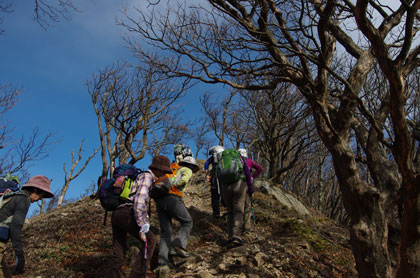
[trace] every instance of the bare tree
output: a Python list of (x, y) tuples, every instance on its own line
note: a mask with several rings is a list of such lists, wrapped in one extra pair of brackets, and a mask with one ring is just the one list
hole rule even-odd
[[(191, 138), (194, 143), (196, 148), (195, 159), (197, 159), (199, 154), (201, 150), (206, 148), (206, 146), (209, 146), (211, 142), (207, 136), (207, 135), (210, 131), (208, 125), (206, 125), (206, 119), (207, 118), (203, 117), (198, 122), (195, 126), (195, 127), (191, 132)], [(208, 153), (207, 151), (206, 154)]]
[(228, 96), (221, 100), (220, 101), (220, 96), (214, 97), (214, 94), (206, 93), (200, 98), (200, 101), (205, 112), (205, 113), (210, 120), (209, 124), (209, 128), (211, 129), (218, 140), (218, 145), (224, 146), (225, 137), (227, 130), (227, 125), (229, 108), (234, 96), (237, 93), (234, 91), (230, 91), (232, 92)]
[[(43, 29), (47, 29), (52, 24), (58, 22), (62, 19), (67, 20), (71, 20), (71, 13), (76, 12), (80, 12), (74, 4), (72, 0), (56, 0), (52, 1), (44, 0), (34, 0), (34, 18), (37, 22)], [(0, 3), (0, 14), (5, 13), (10, 13), (14, 12), (12, 2), (5, 0)], [(5, 20), (0, 16), (0, 25)], [(0, 34), (5, 31), (4, 30), (0, 30)]]
[[(260, 151), (263, 157), (268, 163), (268, 176), (278, 183), (283, 185), (285, 173), (292, 168), (305, 153), (313, 142), (320, 139), (314, 134), (314, 127), (310, 119), (309, 110), (304, 100), (293, 88), (290, 84), (279, 84), (275, 90), (252, 91), (244, 91), (240, 92), (243, 103), (237, 107), (245, 107), (244, 111), (237, 114), (242, 115), (246, 128), (239, 128), (238, 133), (243, 134), (247, 134), (247, 144), (252, 145)], [(228, 130), (235, 130), (233, 127)]]
[[(237, 89), (258, 90), (273, 90), (282, 82), (292, 83), (305, 98), (310, 108), (318, 134), (330, 153), (339, 184), (343, 202), (350, 219), (350, 236), (359, 277), (418, 277), (420, 273), (420, 263), (418, 259), (420, 234), (417, 230), (420, 218), (418, 200), (418, 171), (413, 163), (413, 146), (406, 111), (406, 78), (418, 65), (419, 46), (412, 40), (416, 37), (419, 0), (400, 1), (401, 5), (394, 9), (376, 0), (340, 1), (270, 1), (209, 0), (208, 5), (188, 7), (184, 5), (175, 6), (164, 13), (157, 6), (145, 12), (138, 10), (139, 17), (134, 18), (127, 15), (125, 24), (129, 31), (163, 53), (170, 52), (177, 63), (169, 64), (157, 59), (148, 59), (169, 77), (192, 78), (208, 83), (224, 83)], [(371, 109), (366, 103), (363, 94), (363, 86), (373, 67), (377, 60), (389, 86), (389, 91), (380, 99), (380, 110)], [(396, 220), (395, 210), (401, 194), (403, 202), (400, 220), (402, 230), (394, 229)], [(352, 136), (356, 130), (360, 134), (366, 134), (363, 147), (357, 148)], [(130, 41), (132, 49), (145, 59), (149, 56), (134, 41)], [(388, 133), (384, 124), (390, 116), (392, 120), (392, 132)], [(393, 244), (389, 237), (392, 232), (400, 240), (400, 244)], [(359, 162), (359, 152), (364, 152), (366, 167)], [(337, 67), (345, 62), (347, 67)], [(362, 137), (358, 137), (360, 147)]]
[(173, 126), (163, 124), (171, 113), (173, 103), (184, 95), (185, 91), (190, 88), (189, 81), (179, 82), (171, 81), (149, 64), (141, 64), (134, 66), (123, 64), (108, 67), (93, 76), (93, 80), (87, 83), (98, 121), (98, 126), (101, 143), (101, 153), (103, 166), (102, 177), (106, 178), (109, 167), (111, 176), (116, 163), (128, 163), (133, 164), (142, 159), (150, 146), (149, 141), (153, 140), (154, 152), (159, 151), (162, 146), (166, 144), (164, 140), (157, 142), (155, 134), (163, 131), (167, 135), (163, 136), (166, 140), (170, 134), (177, 134), (182, 128), (182, 124)]
[(75, 170), (82, 158), (82, 149), (84, 141), (84, 139), (82, 139), (77, 156), (77, 160), (75, 157), (75, 151), (73, 148), (72, 155), (72, 165), (69, 173), (67, 173), (65, 163), (64, 163), (63, 167), (65, 176), (64, 177), (64, 185), (61, 190), (57, 203), (57, 207), (60, 207), (63, 203), (65, 195), (69, 187), (71, 181), (77, 178), (85, 169), (89, 163), (92, 158), (96, 155), (100, 148), (95, 149), (93, 152), (85, 161), (82, 167), (75, 173)]

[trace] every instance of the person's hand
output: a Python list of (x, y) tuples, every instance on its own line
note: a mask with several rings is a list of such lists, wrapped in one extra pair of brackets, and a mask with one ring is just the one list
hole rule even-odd
[(146, 240), (146, 234), (144, 233), (139, 232), (139, 236), (141, 240), (145, 242)]
[(22, 256), (18, 256), (16, 260), (17, 260), (16, 262), (16, 266), (12, 274), (15, 275), (24, 273), (25, 259), (23, 255)]
[(206, 175), (206, 181), (209, 182), (210, 182), (210, 176), (208, 175)]
[(150, 228), (150, 224), (146, 223), (147, 224), (144, 224), (141, 226), (140, 233), (146, 234), (149, 230)]

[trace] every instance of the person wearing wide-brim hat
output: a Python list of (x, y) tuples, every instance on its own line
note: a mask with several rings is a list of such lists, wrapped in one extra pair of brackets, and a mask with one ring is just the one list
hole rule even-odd
[(22, 244), (22, 234), (21, 232), (30, 204), (44, 198), (51, 198), (55, 196), (51, 191), (51, 181), (46, 177), (42, 175), (37, 175), (29, 179), (27, 183), (22, 186), (20, 191), (12, 194), (6, 194), (3, 200), (2, 206), (0, 210), (0, 223), (12, 220), (8, 226), (9, 228), (9, 233), (2, 233), (2, 238), (0, 241), (0, 259), (1, 263), (0, 272), (0, 277), (11, 277), (11, 274), (4, 260), (4, 255), (6, 248), (6, 244), (9, 238), (11, 239), (13, 248), (16, 255), (16, 266), (12, 274), (19, 274), (24, 272), (25, 260)]
[(187, 167), (192, 170), (193, 173), (195, 173), (200, 169), (199, 166), (194, 158), (190, 156), (186, 156), (179, 164), (181, 166), (183, 166)]

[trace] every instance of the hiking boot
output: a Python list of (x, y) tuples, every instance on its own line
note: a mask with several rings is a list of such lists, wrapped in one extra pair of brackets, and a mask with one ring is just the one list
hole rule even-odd
[(182, 258), (187, 258), (191, 256), (190, 253), (189, 253), (184, 249), (180, 247), (177, 246), (175, 247), (176, 251), (176, 255)]
[(236, 237), (235, 237), (231, 239), (231, 245), (234, 246), (239, 246), (243, 244), (243, 242), (240, 238)]
[(177, 256), (177, 253), (175, 249), (173, 248), (172, 247), (169, 251), (169, 255), (172, 256)]

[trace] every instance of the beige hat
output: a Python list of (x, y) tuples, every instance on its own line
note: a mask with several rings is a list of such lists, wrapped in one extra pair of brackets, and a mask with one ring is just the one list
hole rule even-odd
[(196, 173), (199, 169), (199, 167), (195, 159), (191, 156), (187, 156), (178, 164), (181, 166), (190, 166), (192, 169), (193, 173)]
[(43, 191), (45, 194), (44, 198), (53, 198), (54, 196), (50, 189), (51, 181), (46, 177), (42, 175), (36, 175), (38, 176), (31, 177), (26, 184), (23, 185), (22, 188), (29, 187), (37, 188)]

